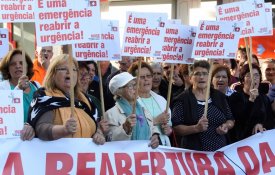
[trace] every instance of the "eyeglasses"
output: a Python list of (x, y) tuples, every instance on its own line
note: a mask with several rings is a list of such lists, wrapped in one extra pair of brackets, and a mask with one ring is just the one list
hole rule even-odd
[[(55, 70), (60, 72), (65, 73), (69, 72), (69, 68), (65, 67), (60, 67), (62, 68), (55, 68)], [(71, 69), (74, 71), (72, 72), (76, 72), (79, 70), (76, 68)]]
[(141, 81), (142, 80), (145, 80), (145, 78), (150, 79), (152, 78), (152, 75), (150, 74), (146, 75), (144, 75), (140, 76)]
[(194, 76), (199, 77), (204, 76), (202, 77), (208, 76), (209, 73), (207, 72), (194, 72), (193, 74)]
[(121, 88), (127, 88), (131, 90), (135, 89), (136, 87), (136, 83), (130, 83), (126, 85)]

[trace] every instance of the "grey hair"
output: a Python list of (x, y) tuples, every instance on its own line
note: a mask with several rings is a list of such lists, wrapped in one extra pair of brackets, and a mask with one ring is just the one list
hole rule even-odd
[(161, 64), (157, 62), (152, 62), (148, 65), (150, 65), (152, 69), (158, 68), (162, 70), (161, 71), (163, 70)]

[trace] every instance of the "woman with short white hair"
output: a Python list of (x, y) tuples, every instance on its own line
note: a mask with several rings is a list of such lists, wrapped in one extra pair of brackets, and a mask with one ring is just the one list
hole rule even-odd
[[(150, 147), (154, 148), (158, 147), (159, 143), (159, 133), (157, 128), (153, 124), (153, 120), (151, 116), (148, 111), (144, 110), (141, 105), (137, 102), (135, 103), (136, 83), (135, 77), (134, 77), (126, 71), (115, 76), (111, 79), (109, 84), (109, 88), (111, 92), (115, 97), (116, 102), (115, 106), (110, 109), (106, 112), (106, 119), (108, 120), (110, 128), (108, 135), (111, 141), (128, 140), (150, 140)], [(135, 114), (133, 114), (133, 105), (136, 104), (135, 109)]]

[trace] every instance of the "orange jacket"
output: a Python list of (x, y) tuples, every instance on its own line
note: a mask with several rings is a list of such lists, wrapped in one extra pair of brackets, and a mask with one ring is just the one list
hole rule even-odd
[(46, 71), (45, 70), (38, 61), (38, 59), (34, 59), (33, 66), (33, 70), (34, 74), (31, 80), (36, 81), (40, 83), (40, 85), (42, 85), (44, 78), (46, 74)]

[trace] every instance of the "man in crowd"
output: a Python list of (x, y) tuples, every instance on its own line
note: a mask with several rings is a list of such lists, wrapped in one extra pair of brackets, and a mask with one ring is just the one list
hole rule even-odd
[(36, 51), (36, 59), (34, 59), (34, 63), (33, 70), (34, 74), (31, 80), (39, 82), (42, 85), (44, 78), (45, 77), (47, 68), (49, 67), (50, 61), (53, 56), (53, 47), (51, 46), (45, 46), (43, 47), (38, 47)]

